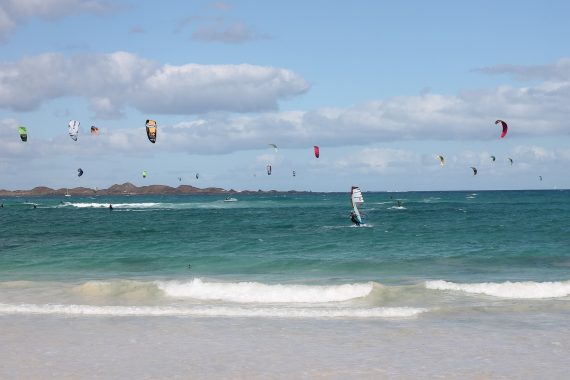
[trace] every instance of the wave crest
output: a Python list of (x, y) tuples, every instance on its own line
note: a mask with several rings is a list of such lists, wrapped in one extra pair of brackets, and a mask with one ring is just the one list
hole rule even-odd
[(455, 283), (442, 280), (437, 280), (433, 281), (428, 281), (424, 284), (427, 289), (440, 290), (447, 290), (462, 291), (467, 293), (482, 294), (498, 297), (517, 299), (532, 299), (555, 298), (565, 297), (570, 295), (570, 281), (558, 282), (534, 282), (530, 281), (524, 282), (516, 282), (490, 283), (492, 282), (467, 284)]
[(286, 285), (276, 284), (272, 285), (255, 282), (221, 283), (211, 282), (205, 282), (200, 279), (195, 279), (189, 282), (157, 282), (157, 287), (170, 297), (192, 298), (202, 300), (216, 300), (243, 303), (315, 303), (338, 302), (364, 297), (370, 294), (373, 289), (373, 283), (349, 284), (326, 286), (292, 285)]

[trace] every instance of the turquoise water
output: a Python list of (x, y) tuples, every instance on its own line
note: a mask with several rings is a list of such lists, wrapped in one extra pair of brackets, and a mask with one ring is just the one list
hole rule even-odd
[[(237, 195), (238, 202), (224, 202), (222, 196), (126, 196), (116, 197), (5, 199), (2, 210), (0, 249), (0, 313), (71, 313), (69, 305), (94, 314), (119, 314), (123, 313), (191, 315), (204, 313), (203, 307), (224, 307), (211, 312), (215, 315), (289, 316), (334, 317), (351, 317), (417, 316), (430, 311), (477, 305), (512, 305), (504, 300), (548, 299), (541, 307), (550, 307), (570, 295), (570, 191), (490, 191), (477, 193), (463, 192), (364, 193), (366, 226), (352, 227), (349, 218), (350, 206), (347, 194), (326, 193)], [(112, 309), (124, 305), (137, 309)], [(63, 305), (54, 311), (52, 304)], [(404, 207), (395, 206), (398, 199)]]
[[(238, 202), (224, 202), (220, 196), (139, 196), (122, 197), (5, 199), (1, 213), (0, 276), (10, 280), (66, 280), (88, 278), (185, 278), (191, 276), (225, 277), (240, 280), (263, 279), (269, 281), (314, 281), (323, 283), (343, 281), (375, 281), (399, 284), (439, 278), (461, 282), (506, 281), (551, 281), (567, 279), (570, 263), (570, 191), (494, 191), (493, 192), (367, 193), (365, 208), (367, 227), (353, 228), (348, 217), (350, 205), (346, 194), (241, 195)], [(404, 209), (393, 207), (396, 199), (402, 200)], [(110, 203), (114, 205), (114, 211), (107, 210)], [(26, 202), (38, 203), (36, 209)]]

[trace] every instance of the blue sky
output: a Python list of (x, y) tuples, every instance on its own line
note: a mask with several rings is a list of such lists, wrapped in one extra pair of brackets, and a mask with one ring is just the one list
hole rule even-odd
[[(357, 184), (365, 191), (570, 188), (570, 108), (570, 27), (566, 26), (570, 5), (564, 1), (430, 1), (356, 1), (298, 1), (276, 2), (250, 1), (163, 1), (39, 0), (0, 0), (0, 189), (26, 189), (41, 185), (57, 188), (82, 186), (104, 188), (116, 183), (210, 186), (236, 189), (344, 191)], [(158, 120), (157, 144), (147, 141), (144, 124), (146, 119)], [(72, 142), (67, 133), (67, 122), (72, 119), (82, 122), (79, 140)], [(495, 119), (507, 120), (510, 133), (502, 140)], [(20, 124), (28, 127), (29, 141), (21, 143), (16, 132)], [(101, 133), (97, 138), (89, 135), (90, 125), (99, 126)], [(320, 145), (321, 157), (313, 157), (312, 145)], [(447, 165), (440, 167), (437, 154), (445, 155)], [(274, 168), (270, 177), (264, 171), (269, 163)], [(79, 179), (75, 171), (81, 166), (85, 174)], [(150, 172), (146, 180), (141, 177), (142, 169)], [(277, 153), (269, 146), (272, 142), (280, 147)], [(472, 174), (471, 165), (478, 168), (477, 177)]]

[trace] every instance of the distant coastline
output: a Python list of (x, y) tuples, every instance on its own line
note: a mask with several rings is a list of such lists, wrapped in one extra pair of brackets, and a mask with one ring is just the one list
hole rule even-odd
[(151, 185), (138, 187), (129, 182), (122, 184), (116, 184), (106, 189), (96, 189), (83, 187), (54, 189), (43, 186), (36, 187), (30, 190), (4, 190), (0, 189), (0, 197), (37, 196), (64, 196), (66, 193), (72, 196), (114, 195), (155, 195), (168, 194), (172, 195), (197, 194), (233, 194), (237, 193), (244, 194), (273, 193), (304, 193), (304, 191), (275, 191), (277, 190), (264, 191), (260, 190), (256, 191), (247, 190), (243, 191), (229, 190), (213, 187), (203, 188), (199, 188), (188, 185), (181, 185), (177, 187), (173, 187), (164, 185)]

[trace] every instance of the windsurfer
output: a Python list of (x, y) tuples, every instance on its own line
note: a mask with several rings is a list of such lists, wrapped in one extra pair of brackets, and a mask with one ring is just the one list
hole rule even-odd
[(350, 218), (353, 224), (357, 225), (355, 226), (360, 226), (360, 221), (358, 219), (357, 214), (353, 211), (351, 211)]

